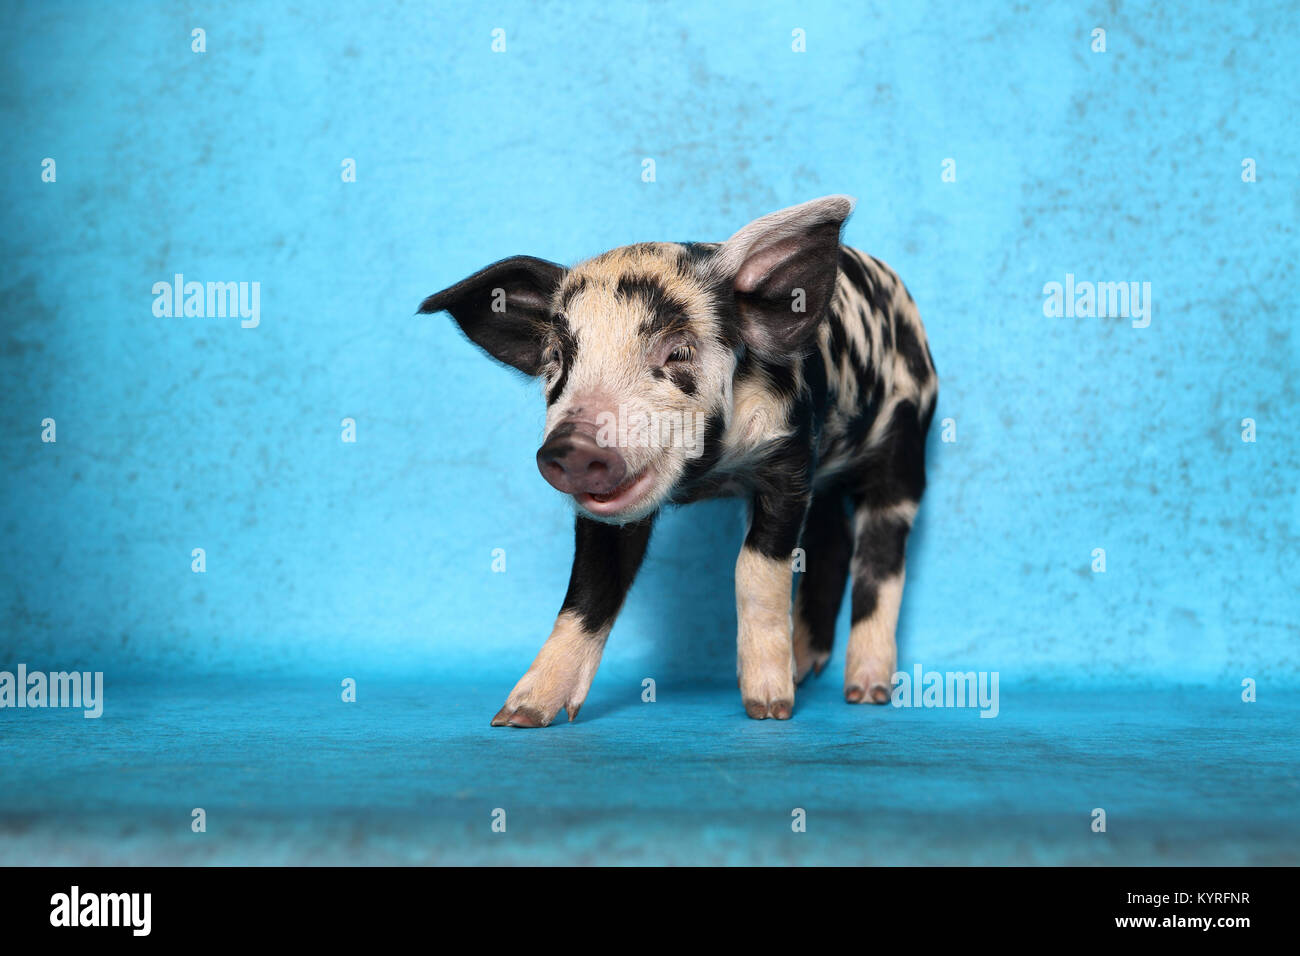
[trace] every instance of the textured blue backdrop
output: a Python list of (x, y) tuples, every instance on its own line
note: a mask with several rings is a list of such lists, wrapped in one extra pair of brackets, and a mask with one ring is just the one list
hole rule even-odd
[[(1208, 681), (1231, 699), (1242, 677), (1293, 685), (1300, 674), (1297, 646), (1297, 256), (1300, 47), (1294, 3), (1236, 4), (874, 4), (414, 5), (286, 9), (274, 4), (17, 4), (0, 32), (0, 166), (4, 517), (0, 529), (0, 665), (105, 670), (109, 680), (310, 675), (326, 690), (341, 676), (385, 678), (487, 679), (472, 718), (485, 722), (546, 635), (567, 581), (572, 514), (533, 467), (544, 413), (539, 392), (483, 359), (442, 317), (415, 317), (419, 299), (496, 258), (521, 252), (569, 262), (633, 240), (723, 238), (758, 214), (835, 191), (860, 198), (845, 239), (894, 265), (917, 297), (942, 382), (938, 418), (955, 421), (955, 443), (931, 435), (931, 482), (909, 558), (900, 664), (1001, 671), (1004, 681)], [(721, 501), (668, 514), (613, 637), (597, 688), (728, 677), (734, 664), (732, 569), (744, 522), (739, 504)], [(1152, 283), (1153, 320), (1044, 317), (1042, 286), (1066, 277)], [(180, 272), (194, 281), (260, 281), (260, 326), (225, 318), (154, 317), (152, 287)], [(717, 711), (740, 713), (734, 690), (720, 690)], [(57, 444), (41, 443), (42, 419), (57, 420)], [(206, 549), (207, 573), (191, 573), (191, 549)], [(342, 418), (356, 419), (357, 443), (340, 441)], [(1106, 53), (1091, 51), (1092, 28), (1106, 28)], [(492, 573), (492, 549), (506, 549), (507, 572)], [(1258, 442), (1242, 442), (1242, 419), (1257, 421)], [(206, 53), (191, 52), (193, 28), (206, 29)], [(806, 30), (807, 53), (791, 51), (793, 29)], [(1243, 159), (1256, 160), (1258, 182), (1242, 182)], [(658, 181), (642, 182), (642, 159), (654, 159)], [(1092, 572), (1094, 548), (1106, 549), (1106, 573)], [(341, 181), (344, 159), (356, 159), (356, 183)], [(42, 182), (44, 158), (57, 161), (57, 181)], [(493, 29), (505, 29), (506, 52), (492, 52)]]

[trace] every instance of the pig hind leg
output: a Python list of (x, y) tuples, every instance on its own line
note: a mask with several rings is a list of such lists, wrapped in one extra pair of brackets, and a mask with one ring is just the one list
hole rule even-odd
[(852, 703), (886, 703), (890, 700), (897, 661), (896, 630), (904, 583), (906, 545), (925, 484), (924, 446), (929, 416), (918, 415), (915, 405), (904, 400), (895, 407), (883, 441), (865, 460), (854, 490), (851, 625), (844, 686), (846, 700)]
[(798, 585), (794, 609), (794, 648), (796, 667), (795, 682), (801, 682), (810, 673), (820, 674), (829, 658), (833, 646), (835, 625), (841, 604), (853, 550), (853, 542), (843, 494), (828, 490), (816, 493), (809, 511), (801, 540), (805, 565)]

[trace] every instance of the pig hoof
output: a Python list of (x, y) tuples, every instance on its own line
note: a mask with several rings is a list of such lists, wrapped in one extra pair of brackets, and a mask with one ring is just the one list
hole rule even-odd
[(577, 654), (573, 644), (552, 638), (544, 645), (532, 667), (520, 679), (507, 697), (505, 704), (492, 720), (490, 725), (530, 728), (551, 726), (559, 715), (566, 714), (569, 721), (575, 719), (588, 693), (595, 671), (601, 645), (588, 639), (577, 643)]
[(769, 702), (750, 699), (744, 702), (745, 712), (750, 718), (758, 720), (771, 718), (781, 720), (789, 720), (793, 710), (793, 703), (789, 700), (780, 700)]
[(871, 685), (869, 692), (858, 685), (851, 685), (845, 688), (845, 700), (850, 703), (867, 703), (884, 704), (889, 703), (891, 696), (889, 689), (884, 684), (876, 683)]
[(511, 707), (508, 703), (494, 717), (491, 722), (491, 726), (508, 726), (522, 728), (532, 728), (549, 726), (555, 715), (548, 717), (536, 709), (527, 706)]
[(510, 716), (507, 722), (508, 726), (527, 728), (535, 728), (549, 725), (552, 719), (535, 710), (525, 707), (521, 707)]

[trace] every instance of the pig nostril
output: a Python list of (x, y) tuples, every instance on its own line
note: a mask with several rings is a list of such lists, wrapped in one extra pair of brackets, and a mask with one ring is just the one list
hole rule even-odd
[(589, 474), (599, 474), (608, 471), (608, 467), (604, 462), (598, 461), (594, 461), (590, 463), (589, 462), (587, 470)]

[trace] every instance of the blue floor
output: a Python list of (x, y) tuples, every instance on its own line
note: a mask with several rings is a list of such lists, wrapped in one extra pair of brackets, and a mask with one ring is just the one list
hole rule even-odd
[[(360, 682), (358, 703), (344, 705), (331, 681), (112, 685), (104, 717), (88, 721), (75, 711), (0, 710), (0, 864), (1292, 864), (1300, 863), (1300, 697), (1292, 691), (1245, 704), (1231, 686), (1004, 685), (997, 719), (981, 719), (976, 711), (849, 707), (829, 674), (802, 691), (792, 722), (752, 722), (742, 715), (734, 685), (659, 686), (657, 703), (641, 703), (638, 682), (602, 674), (577, 722), (534, 732), (487, 726), (513, 680)], [(189, 823), (195, 806), (207, 812), (207, 833), (192, 833)], [(1107, 833), (1091, 832), (1091, 812), (1099, 806), (1107, 812)], [(791, 832), (793, 809), (807, 810), (807, 832)], [(506, 810), (506, 832), (491, 831), (495, 808)]]

